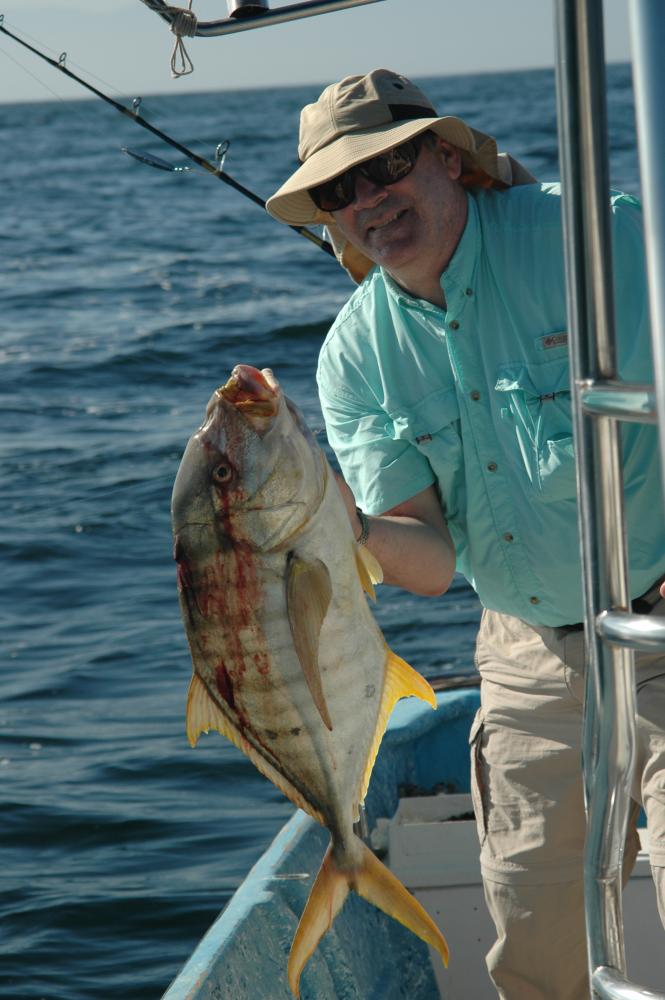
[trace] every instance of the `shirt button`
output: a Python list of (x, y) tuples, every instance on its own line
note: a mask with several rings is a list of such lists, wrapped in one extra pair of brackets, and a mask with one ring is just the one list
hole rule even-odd
[(497, 465), (495, 462), (491, 462), (487, 464), (487, 470), (491, 472), (495, 472), (497, 469)]
[(472, 296), (473, 295), (473, 291), (471, 288), (467, 288), (464, 293), (468, 296)]
[(532, 596), (528, 599), (532, 605), (536, 605), (540, 603), (540, 599), (536, 596)]
[(512, 542), (514, 539), (513, 533), (507, 532), (505, 533), (504, 533), (503, 537), (506, 542)]
[(459, 327), (459, 322), (456, 320), (452, 320), (449, 325), (451, 330), (457, 330)]
[(480, 398), (480, 392), (477, 390), (472, 390), (470, 393), (470, 398), (475, 401), (478, 401)]

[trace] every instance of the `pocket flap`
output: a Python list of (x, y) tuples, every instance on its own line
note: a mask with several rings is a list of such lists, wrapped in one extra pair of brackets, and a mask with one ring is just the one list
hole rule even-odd
[(526, 395), (541, 398), (553, 395), (563, 391), (570, 392), (569, 362), (567, 358), (558, 358), (539, 363), (529, 362), (502, 365), (498, 370), (495, 391), (510, 392), (521, 391)]

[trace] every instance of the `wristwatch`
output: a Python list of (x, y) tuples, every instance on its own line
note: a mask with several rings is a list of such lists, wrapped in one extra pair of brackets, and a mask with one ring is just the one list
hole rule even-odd
[(358, 545), (365, 545), (368, 539), (370, 530), (370, 524), (367, 515), (358, 507), (356, 507), (356, 513), (360, 522), (361, 528), (360, 535), (356, 540)]

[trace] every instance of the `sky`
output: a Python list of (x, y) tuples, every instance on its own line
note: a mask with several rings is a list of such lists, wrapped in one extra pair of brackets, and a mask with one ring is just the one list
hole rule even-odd
[[(192, 75), (174, 80), (169, 73), (174, 38), (165, 22), (138, 0), (0, 0), (5, 26), (56, 58), (66, 50), (68, 67), (114, 95), (137, 95), (233, 89), (331, 81), (384, 66), (414, 77), (553, 66), (553, 0), (383, 0), (369, 5), (221, 37), (185, 39), (186, 47), (195, 67)], [(86, 96), (82, 89), (0, 32), (0, 102), (79, 98)], [(613, 63), (630, 59), (627, 0), (605, 0), (606, 58)], [(226, 0), (193, 0), (193, 9), (200, 21), (215, 20), (227, 17)], [(283, 0), (271, 0), (271, 10), (287, 5)], [(186, 8), (188, 0), (178, 0)]]

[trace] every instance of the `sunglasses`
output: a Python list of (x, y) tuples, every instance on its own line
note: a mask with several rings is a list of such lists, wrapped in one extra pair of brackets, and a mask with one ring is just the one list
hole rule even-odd
[(397, 182), (407, 176), (414, 169), (425, 135), (420, 135), (355, 166), (342, 174), (309, 190), (309, 195), (320, 210), (327, 212), (333, 212), (343, 209), (352, 203), (355, 197), (356, 175), (361, 175), (376, 185), (388, 186)]

